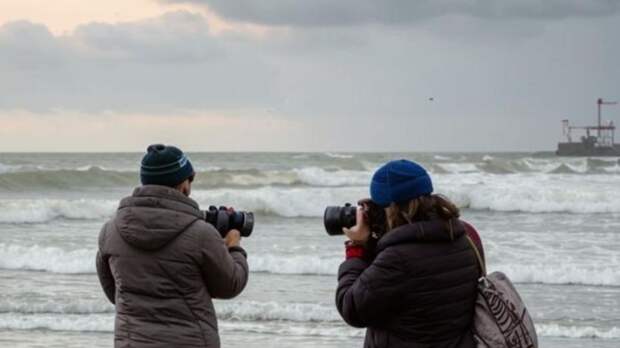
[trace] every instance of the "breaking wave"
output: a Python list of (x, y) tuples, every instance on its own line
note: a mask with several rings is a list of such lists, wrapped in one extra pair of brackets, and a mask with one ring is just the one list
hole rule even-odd
[[(265, 321), (261, 316), (244, 318), (228, 318), (224, 315), (220, 317), (219, 325), (222, 332), (241, 332), (264, 333), (284, 335), (330, 337), (361, 337), (365, 334), (363, 330), (347, 327), (338, 319), (334, 309), (329, 311), (329, 321), (322, 321), (314, 324), (305, 320), (299, 323), (295, 321), (291, 322), (286, 319), (279, 318), (278, 311), (285, 317), (297, 318), (299, 310), (307, 310), (316, 305), (302, 305), (302, 307), (296, 308), (289, 305), (276, 305), (275, 320), (269, 319)], [(35, 315), (10, 313), (0, 313), (0, 329), (17, 330), (29, 330), (42, 329), (54, 331), (89, 332), (114, 332), (114, 317), (113, 313), (84, 315), (76, 314), (39, 314)], [(536, 329), (539, 336), (546, 337), (562, 337), (578, 339), (620, 339), (620, 328), (616, 327), (571, 326), (553, 323), (536, 324)], [(265, 309), (265, 305), (256, 307)], [(307, 315), (301, 313), (302, 317)]]
[[(233, 187), (285, 186), (338, 186), (367, 185), (370, 180), (371, 172), (367, 171), (343, 170), (329, 170), (317, 167), (305, 167), (286, 170), (269, 170), (265, 171), (256, 169), (238, 170), (230, 170), (217, 168), (204, 172), (199, 172), (194, 186), (198, 188)], [(131, 187), (139, 185), (139, 176), (138, 172), (107, 170), (99, 167), (88, 166), (72, 170), (49, 170), (45, 171), (7, 172), (0, 171), (0, 190), (13, 191), (18, 191), (38, 189), (53, 189), (57, 190), (83, 188), (112, 188)]]
[[(0, 329), (19, 330), (41, 330), (80, 332), (114, 332), (114, 317), (113, 313), (105, 314), (78, 315), (72, 314), (47, 314), (35, 315), (8, 313), (2, 313), (0, 317)], [(362, 337), (365, 331), (348, 327), (340, 323), (313, 323), (305, 322), (301, 323), (286, 321), (245, 321), (221, 319), (218, 323), (221, 333), (235, 333), (244, 332), (274, 334), (286, 336), (341, 337)]]
[(599, 328), (591, 326), (569, 326), (558, 324), (536, 324), (536, 330), (538, 335), (548, 337), (560, 337), (582, 339), (616, 339), (620, 338), (620, 328), (616, 327), (606, 328)]
[[(73, 274), (96, 273), (94, 261), (96, 249), (84, 249), (66, 250), (55, 247), (11, 245), (0, 243), (0, 269), (26, 270)], [(617, 271), (619, 266), (616, 261), (604, 266), (594, 267), (590, 265), (569, 264), (555, 265), (532, 265), (517, 263), (491, 265), (490, 271), (497, 269), (503, 271), (516, 283), (574, 284), (604, 286), (620, 286), (620, 275)], [(249, 254), (248, 259), (251, 272), (259, 272), (277, 274), (314, 275), (335, 275), (342, 260), (341, 256), (293, 255)]]
[[(342, 186), (367, 185), (373, 172), (379, 164), (361, 162), (356, 169), (344, 167), (328, 162), (323, 165), (308, 166), (279, 170), (239, 169), (225, 169), (217, 167), (211, 167), (199, 173), (195, 185), (199, 188), (279, 186)], [(481, 174), (503, 175), (525, 173), (550, 174), (596, 174), (609, 175), (620, 174), (620, 160), (616, 158), (525, 158), (509, 159), (485, 155), (481, 158), (464, 160), (451, 160), (448, 156), (435, 155), (430, 161), (422, 162), (434, 175), (449, 174), (458, 174), (462, 175)], [(38, 167), (4, 164), (0, 164), (0, 190), (13, 191), (40, 189), (55, 189), (129, 187), (139, 185), (139, 176), (137, 171), (110, 170), (100, 166), (86, 165), (74, 168), (52, 170)], [(341, 154), (324, 154), (333, 159), (352, 159), (355, 155)]]
[(342, 159), (350, 159), (354, 158), (354, 155), (349, 154), (331, 153), (329, 152), (324, 154), (329, 158)]
[(277, 274), (293, 274), (326, 275), (336, 275), (339, 266), (343, 259), (338, 257), (325, 257), (313, 255), (295, 256), (265, 255), (253, 256), (249, 254), (248, 259), (251, 271), (256, 272), (261, 272)]
[[(66, 250), (56, 247), (48, 247), (36, 245), (30, 246), (15, 245), (0, 243), (0, 269), (26, 270), (33, 271), (43, 271), (55, 273), (75, 274), (92, 273), (96, 272), (94, 260), (96, 253), (96, 249), (82, 249)], [(254, 255), (250, 254), (249, 259), (251, 272), (261, 272), (279, 274), (297, 274), (330, 275), (336, 274), (341, 258), (326, 258), (315, 256), (287, 256), (265, 255)]]
[(100, 332), (114, 332), (114, 314), (91, 314), (87, 315), (73, 314), (40, 314), (34, 315), (26, 314), (2, 313), (0, 316), (0, 329), (17, 330), (39, 330), (41, 329), (55, 331)]
[(40, 223), (62, 218), (67, 219), (93, 220), (102, 219), (111, 216), (119, 202), (108, 200), (79, 199), (75, 200), (51, 199), (26, 199), (6, 200), (0, 200), (0, 223)]
[(620, 213), (620, 176), (600, 176), (592, 175), (586, 180), (580, 176), (569, 175), (559, 176), (547, 174), (516, 174), (508, 176), (472, 176), (468, 177), (440, 176), (435, 176), (435, 186), (437, 191), (444, 194), (462, 208), (467, 208), (477, 210), (512, 211), (538, 213), (565, 212), (576, 213)]
[[(436, 191), (447, 196), (460, 207), (466, 209), (514, 212), (546, 213), (567, 212), (579, 214), (600, 213), (620, 213), (620, 177), (592, 176), (586, 181), (574, 176), (558, 178), (553, 176), (529, 175), (524, 174), (519, 176), (486, 177), (436, 176), (435, 183)], [(265, 187), (238, 189), (195, 190), (192, 195), (204, 209), (210, 205), (226, 205), (245, 210), (250, 210), (260, 214), (287, 217), (322, 217), (325, 206), (357, 201), (360, 197), (368, 197), (368, 188), (364, 186), (339, 186), (337, 187)], [(1, 199), (0, 204), (0, 223), (40, 223), (60, 219), (103, 220), (113, 215), (119, 201), (95, 199)], [(309, 173), (306, 180), (313, 180)]]
[(287, 217), (322, 217), (326, 205), (334, 205), (358, 199), (368, 195), (366, 187), (311, 188), (274, 188), (264, 187), (250, 190), (226, 190), (198, 191), (192, 194), (197, 201), (206, 206), (211, 202), (219, 202), (237, 207), (240, 209), (249, 210), (265, 214)]
[[(216, 301), (215, 305), (218, 318), (226, 320), (261, 321), (277, 321), (281, 320), (299, 322), (315, 322), (338, 321), (339, 316), (335, 308), (330, 305), (303, 303), (280, 303), (272, 301), (265, 302), (236, 300), (237, 301)], [(0, 299), (0, 313), (39, 314), (98, 314), (115, 313), (114, 306), (103, 299), (99, 300), (87, 300), (73, 299), (69, 302), (55, 302), (35, 303), (20, 301), (16, 302), (5, 299)]]
[(70, 303), (51, 300), (47, 302), (32, 302), (14, 301), (4, 298), (0, 298), (0, 313), (40, 314), (92, 314), (115, 313), (114, 306), (103, 299), (94, 301), (93, 300), (71, 299)]
[(95, 273), (95, 261), (96, 250), (86, 249), (66, 250), (55, 247), (46, 247), (37, 245), (29, 246), (13, 245), (0, 243), (0, 269), (30, 270), (33, 271), (44, 271), (56, 273), (67, 273), (71, 274), (90, 273)]
[(603, 266), (579, 265), (566, 263), (560, 264), (523, 264), (519, 263), (515, 264), (500, 264), (496, 266), (492, 265), (489, 271), (500, 270), (504, 273), (509, 276), (512, 281), (516, 283), (536, 283), (566, 285), (573, 284), (603, 286), (620, 286), (620, 275), (617, 270), (620, 266), (617, 262), (609, 262), (611, 264)]
[(280, 303), (271, 301), (267, 302), (249, 301), (233, 301), (229, 302), (216, 302), (216, 310), (218, 317), (225, 320), (264, 321), (277, 321), (282, 320), (300, 322), (315, 322), (340, 321), (340, 316), (334, 307), (330, 305), (326, 305), (305, 303)]
[[(506, 177), (483, 177), (437, 176), (435, 182), (436, 191), (445, 195), (455, 202), (459, 207), (477, 210), (508, 211), (540, 213), (564, 212), (577, 213), (620, 213), (620, 177), (592, 177), (585, 182), (578, 177), (564, 177), (559, 180), (553, 176), (527, 175)], [(284, 217), (322, 217), (326, 205), (342, 204), (346, 202), (354, 202), (359, 198), (368, 196), (368, 189), (364, 186), (357, 187), (311, 188), (274, 188), (266, 187), (248, 190), (225, 190), (197, 191), (195, 195), (200, 203), (212, 201), (222, 202), (241, 208)]]
[(84, 168), (53, 170), (40, 170), (13, 172), (0, 172), (0, 189), (8, 191), (18, 191), (38, 189), (64, 189), (98, 187), (102, 188), (115, 187), (136, 186), (139, 182), (139, 177), (137, 173), (106, 170), (95, 166), (89, 166)]

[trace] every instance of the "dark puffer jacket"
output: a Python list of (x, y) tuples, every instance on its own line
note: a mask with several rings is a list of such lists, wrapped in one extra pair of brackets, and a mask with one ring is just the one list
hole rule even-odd
[(469, 348), (475, 346), (469, 329), (472, 322), (479, 270), (473, 250), (464, 236), (465, 232), (463, 223), (455, 219), (450, 228), (448, 223), (437, 220), (401, 226), (391, 231), (378, 241), (376, 258), (371, 262), (358, 258), (350, 258), (339, 267), (339, 284), (336, 295), (337, 308), (346, 322), (355, 327), (368, 327), (364, 347), (381, 348), (385, 347), (432, 348)]
[(99, 237), (99, 250), (96, 260), (97, 270), (101, 285), (108, 299), (116, 305), (115, 336), (115, 347), (220, 347), (216, 315), (211, 298), (231, 298), (239, 294), (247, 284), (248, 270), (245, 252), (239, 247), (228, 249), (217, 231), (203, 220), (197, 203), (176, 190), (162, 186), (149, 185), (137, 188), (132, 195), (122, 200), (115, 217), (104, 226)]

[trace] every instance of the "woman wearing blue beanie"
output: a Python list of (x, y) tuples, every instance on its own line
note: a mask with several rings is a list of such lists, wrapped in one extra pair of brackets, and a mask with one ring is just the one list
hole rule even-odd
[[(480, 240), (473, 228), (459, 219), (459, 209), (445, 197), (434, 194), (431, 178), (425, 169), (416, 163), (406, 160), (397, 160), (385, 164), (374, 173), (370, 186), (371, 203), (363, 201), (357, 211), (357, 225), (344, 231), (349, 239), (346, 244), (346, 259), (339, 268), (336, 301), (337, 307), (344, 320), (352, 326), (367, 328), (364, 348), (392, 347), (428, 348), (432, 347), (475, 348), (471, 328), (477, 291), (477, 280), (480, 274), (476, 256), (465, 235), (469, 235), (482, 251)], [(370, 206), (385, 212), (385, 226), (377, 226), (377, 221), (368, 221), (368, 215), (377, 216), (377, 212), (369, 211)]]

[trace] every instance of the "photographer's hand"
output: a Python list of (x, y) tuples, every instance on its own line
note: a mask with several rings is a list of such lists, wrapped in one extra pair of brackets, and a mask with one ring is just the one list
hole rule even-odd
[(367, 220), (366, 212), (366, 208), (363, 204), (358, 207), (356, 214), (356, 225), (350, 228), (343, 228), (344, 234), (350, 239), (353, 244), (360, 245), (364, 246), (368, 240), (370, 236), (370, 227)]
[(239, 231), (235, 229), (231, 229), (226, 235), (224, 239), (224, 241), (227, 247), (231, 247), (240, 246), (241, 235)]

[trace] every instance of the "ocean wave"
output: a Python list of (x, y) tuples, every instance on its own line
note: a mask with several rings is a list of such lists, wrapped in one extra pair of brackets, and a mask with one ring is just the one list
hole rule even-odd
[[(36, 271), (44, 271), (54, 273), (73, 274), (96, 273), (94, 260), (96, 253), (96, 249), (81, 249), (67, 250), (56, 247), (51, 247), (35, 245), (27, 246), (0, 243), (0, 269), (6, 269)], [(342, 259), (337, 257), (329, 258), (320, 257), (312, 255), (306, 256), (250, 255), (249, 260), (251, 272), (259, 272), (279, 274), (300, 274), (323, 275), (334, 275)]]
[[(211, 167), (199, 172), (193, 186), (200, 189), (229, 188), (249, 188), (265, 186), (285, 186), (289, 187), (304, 186), (330, 187), (367, 185), (378, 164), (362, 162), (360, 168), (352, 169), (329, 163), (328, 164), (276, 170), (242, 169), (226, 169), (218, 167)], [(498, 175), (505, 178), (513, 174), (545, 174), (562, 176), (571, 175), (579, 176), (593, 174), (617, 177), (620, 172), (620, 163), (619, 159), (555, 158), (548, 159), (530, 158), (509, 159), (485, 156), (482, 161), (431, 161), (423, 163), (434, 176), (440, 176), (446, 174), (455, 174), (461, 176), (489, 176)], [(0, 190), (15, 192), (47, 189), (68, 190), (83, 188), (111, 188), (132, 187), (139, 184), (139, 173), (135, 171), (110, 170), (100, 166), (90, 165), (77, 166), (71, 169), (58, 169), (54, 170), (7, 165), (0, 165)]]
[(15, 172), (22, 170), (22, 166), (18, 165), (10, 165), (2, 163), (0, 163), (0, 174)]
[(329, 152), (324, 154), (329, 158), (340, 159), (350, 159), (354, 158), (354, 155), (348, 154), (346, 154), (334, 153)]
[(453, 160), (452, 157), (444, 155), (434, 155), (433, 158), (434, 160), (441, 161), (449, 161)]
[(326, 257), (313, 255), (297, 256), (265, 255), (249, 255), (248, 259), (251, 271), (277, 274), (324, 275), (336, 275), (339, 265), (344, 260), (340, 257)]
[(490, 265), (489, 271), (499, 270), (506, 274), (514, 283), (531, 283), (554, 284), (562, 285), (567, 284), (591, 285), (600, 286), (620, 286), (620, 274), (618, 270), (620, 266), (617, 261), (611, 261), (606, 265), (576, 264), (565, 263), (555, 264), (546, 263), (542, 264), (521, 264), (517, 263)]
[(109, 200), (87, 199), (66, 200), (60, 199), (16, 199), (12, 200), (4, 199), (0, 201), (0, 223), (40, 223), (62, 218), (68, 219), (93, 220), (102, 219), (111, 216), (118, 205), (118, 202)]
[(555, 158), (551, 159), (531, 158), (523, 158), (525, 159), (514, 160), (513, 163), (524, 165), (530, 172), (547, 173), (552, 173), (562, 167), (567, 169), (569, 173), (580, 173), (584, 174), (590, 172), (587, 158)]
[(219, 318), (226, 320), (259, 321), (282, 321), (305, 322), (332, 322), (339, 321), (340, 317), (335, 307), (331, 305), (314, 304), (306, 303), (282, 303), (271, 301), (266, 302), (250, 301), (220, 301), (216, 303), (216, 311)]
[[(585, 264), (525, 264), (517, 262), (515, 263), (501, 263), (489, 265), (489, 271), (500, 270), (507, 274), (516, 283), (572, 284), (620, 287), (620, 275), (617, 271), (619, 265), (615, 262), (600, 266)], [(54, 247), (12, 245), (0, 243), (0, 269), (26, 270), (73, 274), (96, 273), (94, 261), (96, 249), (84, 249), (66, 250)], [(251, 272), (278, 274), (313, 275), (336, 275), (339, 266), (343, 259), (338, 255), (331, 256), (254, 254), (250, 253), (248, 260)]]
[(616, 327), (606, 328), (602, 328), (590, 326), (578, 326), (570, 325), (570, 326), (559, 324), (536, 324), (537, 335), (545, 337), (560, 337), (580, 339), (616, 339), (620, 338), (620, 328)]
[(370, 171), (352, 171), (348, 170), (328, 171), (324, 169), (316, 167), (306, 167), (308, 168), (294, 169), (293, 171), (302, 183), (313, 186), (332, 186), (336, 187), (343, 186), (364, 186), (369, 184), (372, 174)]
[[(361, 197), (368, 196), (366, 187), (345, 187), (323, 188), (310, 187), (304, 188), (291, 188), (264, 187), (255, 189), (229, 189), (207, 190), (193, 190), (192, 197), (205, 209), (210, 205), (220, 205), (233, 206), (239, 210), (249, 210), (260, 214), (287, 217), (322, 217), (326, 205), (338, 205), (347, 202), (354, 202)], [(103, 220), (112, 216), (118, 207), (118, 201), (93, 199), (2, 199), (0, 203), (0, 223), (23, 224), (50, 222), (57, 219), (90, 220)]]
[[(481, 162), (477, 161), (428, 163), (428, 166), (431, 172), (438, 173), (446, 172), (456, 174), (470, 174), (474, 173), (501, 174), (535, 173), (542, 174), (572, 174), (576, 175), (599, 174), (617, 174), (620, 166), (620, 159), (614, 158), (605, 159), (599, 158), (527, 158), (509, 159), (485, 155)], [(433, 168), (440, 168), (440, 171), (434, 171)]]
[[(616, 271), (620, 266), (616, 261), (604, 266), (571, 264), (523, 264), (518, 262), (506, 264), (490, 264), (489, 271), (500, 270), (509, 276), (514, 283), (567, 284), (571, 284), (620, 287), (620, 274)], [(344, 260), (340, 257), (330, 257), (310, 255), (296, 256), (272, 255), (249, 255), (248, 261), (251, 271), (278, 274), (321, 275), (336, 275), (339, 265)]]
[[(437, 175), (434, 179), (434, 184), (437, 192), (445, 195), (462, 209), (514, 212), (545, 213), (555, 213), (566, 212), (580, 214), (605, 213), (620, 213), (620, 177), (594, 176), (585, 181), (573, 176), (565, 176), (558, 178), (551, 175), (524, 175), (488, 177), (472, 176)], [(287, 217), (322, 217), (326, 206), (331, 205), (339, 205), (349, 202), (354, 203), (359, 199), (368, 196), (368, 186), (290, 187), (227, 188), (203, 190), (195, 188), (191, 196), (204, 208), (210, 205), (222, 205), (233, 206), (238, 209), (254, 211), (260, 214)], [(103, 220), (113, 215), (119, 201), (95, 199), (44, 199), (0, 199), (0, 223), (40, 223), (60, 219)], [(353, 180), (348, 178), (332, 178), (332, 185), (364, 181), (361, 177)], [(306, 172), (304, 180), (311, 181), (321, 176), (312, 172)]]
[(5, 298), (0, 298), (0, 313), (38, 314), (97, 314), (114, 313), (116, 308), (104, 299), (98, 300), (85, 300), (77, 298), (72, 298), (70, 302), (60, 302), (55, 299), (50, 299), (46, 302), (38, 302), (30, 301), (26, 302), (13, 300)]
[(263, 188), (244, 190), (235, 190), (223, 189), (204, 191), (195, 191), (192, 196), (203, 206), (215, 203), (231, 206), (239, 209), (248, 210), (265, 214), (286, 217), (323, 217), (325, 206), (342, 204), (346, 202), (351, 202), (368, 195), (366, 187), (302, 188), (289, 188), (263, 187)]
[[(330, 305), (306, 303), (281, 303), (273, 301), (256, 301), (237, 300), (233, 301), (215, 301), (217, 317), (222, 320), (255, 321), (281, 321), (304, 322), (322, 322), (339, 321), (339, 315), (335, 308)], [(107, 302), (103, 297), (99, 300), (93, 300), (73, 299), (69, 302), (65, 301), (43, 302), (22, 301), (0, 298), (0, 313), (39, 314), (63, 314), (67, 315), (78, 314), (82, 315), (115, 313), (114, 306)]]
[(15, 171), (0, 173), (0, 190), (11, 191), (29, 191), (43, 189), (64, 189), (87, 188), (98, 188), (136, 186), (139, 182), (139, 176), (137, 172), (129, 172), (106, 170), (100, 167), (94, 166), (86, 166), (73, 169)]
[[(30, 314), (0, 313), (0, 329), (9, 330), (41, 330), (79, 332), (114, 332), (114, 314), (92, 314), (88, 315), (64, 314)], [(332, 322), (324, 323), (277, 321), (244, 321), (220, 319), (218, 323), (221, 334), (245, 332), (286, 336), (340, 337), (362, 337), (365, 331), (348, 327), (343, 323), (336, 323)]]
[(514, 173), (518, 172), (514, 170), (509, 166), (503, 165), (496, 162), (489, 161), (481, 164), (477, 164), (476, 167), (479, 170), (485, 173), (492, 174), (508, 174)]
[(30, 314), (0, 313), (0, 329), (11, 330), (39, 330), (85, 332), (114, 332), (114, 314), (92, 314), (88, 315), (72, 314), (38, 314), (34, 315)]
[[(41, 330), (80, 332), (114, 332), (114, 313), (81, 315), (77, 314), (36, 314), (0, 313), (0, 329), (9, 330)], [(348, 327), (334, 314), (334, 319), (327, 322), (312, 323), (307, 321), (297, 322), (264, 321), (260, 319), (247, 321), (241, 321), (234, 319), (219, 318), (219, 325), (222, 333), (235, 332), (246, 332), (294, 336), (343, 337), (362, 337), (365, 331)], [(535, 324), (538, 337), (560, 337), (578, 339), (620, 339), (620, 327), (602, 327), (567, 325), (551, 322), (542, 324)]]
[(95, 261), (96, 250), (86, 249), (65, 250), (57, 247), (48, 247), (36, 245), (28, 246), (15, 245), (0, 243), (0, 269), (28, 270), (35, 271), (45, 271), (55, 273), (66, 273), (70, 274), (91, 273), (95, 273)]
[(460, 174), (473, 173), (479, 173), (480, 171), (479, 167), (474, 163), (439, 163), (435, 165), (440, 168), (444, 171), (448, 173)]
[(444, 194), (456, 203), (459, 207), (477, 210), (510, 211), (537, 213), (567, 212), (580, 214), (601, 213), (620, 213), (620, 177), (614, 176), (590, 176), (587, 181), (578, 176), (572, 176), (566, 175), (558, 177), (553, 175), (537, 174), (516, 174), (508, 176), (494, 176), (486, 177), (478, 175), (466, 177), (462, 176), (456, 177), (448, 175), (435, 177), (435, 185), (437, 192)]
[[(603, 213), (620, 213), (620, 177), (599, 177), (584, 181), (576, 177), (567, 177), (557, 178), (550, 175), (525, 175), (497, 177), (465, 177), (445, 175), (435, 177), (436, 192), (446, 195), (461, 208), (469, 209), (514, 212), (547, 213), (567, 212), (580, 214)], [(325, 206), (354, 202), (361, 198), (368, 196), (368, 189), (364, 186), (357, 187), (310, 188), (287, 188), (267, 187), (245, 190), (220, 190), (198, 191), (194, 195), (200, 203), (219, 202), (226, 205), (232, 205), (241, 209), (258, 211), (267, 214), (288, 217), (322, 217)]]
[[(260, 170), (256, 169), (234, 170), (216, 168), (198, 173), (193, 187), (200, 188), (279, 186), (345, 186), (368, 185), (372, 173), (368, 171), (344, 170), (330, 170), (318, 167), (305, 167), (286, 170)], [(29, 191), (37, 189), (65, 189), (69, 190), (79, 188), (110, 188), (131, 187), (139, 185), (139, 172), (109, 170), (94, 166), (85, 166), (71, 170), (60, 170), (13, 172), (0, 172), (0, 190), (13, 191)]]

